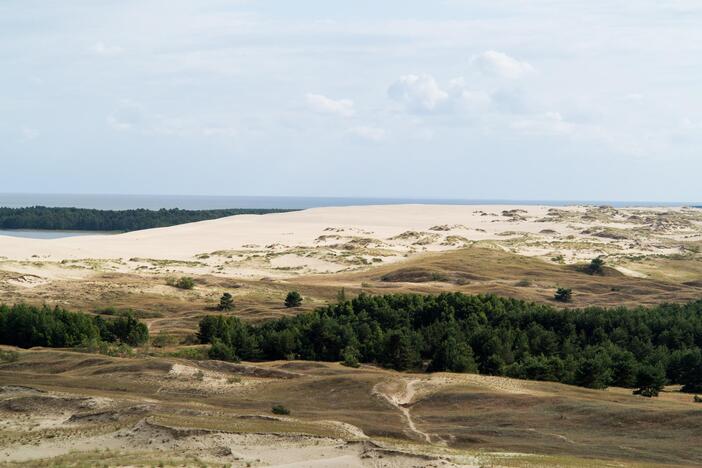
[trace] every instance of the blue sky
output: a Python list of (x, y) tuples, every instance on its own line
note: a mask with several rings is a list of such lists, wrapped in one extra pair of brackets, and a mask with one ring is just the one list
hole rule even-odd
[(0, 11), (0, 192), (31, 192), (402, 197), (702, 201), (702, 3), (696, 0), (577, 1), (441, 0), (337, 0), (59, 1), (3, 0)]

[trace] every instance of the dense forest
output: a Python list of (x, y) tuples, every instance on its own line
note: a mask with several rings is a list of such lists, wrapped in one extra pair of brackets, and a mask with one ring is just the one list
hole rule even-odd
[(118, 342), (133, 346), (138, 346), (148, 342), (149, 335), (147, 327), (130, 313), (125, 313), (113, 318), (105, 319), (101, 317), (66, 311), (60, 308), (39, 307), (21, 304), (10, 307), (0, 304), (0, 344), (11, 345), (26, 348), (37, 346), (61, 348), (83, 346), (87, 343), (99, 341), (112, 343)]
[(130, 231), (160, 227), (164, 227), (193, 222), (220, 218), (234, 215), (251, 214), (263, 214), (290, 211), (275, 209), (232, 209), (198, 210), (167, 209), (153, 210), (142, 209), (120, 210), (106, 210), (36, 206), (23, 208), (0, 208), (0, 229), (34, 229), (59, 230), (114, 231)]
[(634, 388), (655, 395), (665, 383), (683, 384), (685, 391), (702, 392), (702, 300), (683, 305), (662, 305), (654, 307), (568, 310), (489, 295), (469, 296), (458, 292), (438, 295), (411, 294), (374, 296), (363, 294), (351, 300), (340, 299), (337, 304), (322, 307), (313, 312), (284, 318), (259, 325), (249, 325), (232, 316), (206, 316), (199, 324), (199, 337), (202, 343), (211, 343), (210, 357), (218, 359), (290, 359), (340, 361), (353, 366), (360, 362), (377, 364), (399, 370), (470, 372), (519, 378), (560, 382), (593, 388), (604, 388), (611, 385)]

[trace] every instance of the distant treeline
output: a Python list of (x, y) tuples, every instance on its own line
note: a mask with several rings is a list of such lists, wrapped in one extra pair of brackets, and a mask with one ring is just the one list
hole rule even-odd
[(255, 326), (243, 323), (235, 317), (209, 316), (202, 319), (199, 326), (199, 337), (202, 343), (212, 343), (210, 357), (220, 359), (293, 359), (331, 361), (343, 361), (349, 365), (372, 363), (399, 370), (414, 370), (468, 372), (565, 383), (594, 388), (604, 388), (611, 385), (634, 388), (651, 386), (658, 390), (666, 383), (684, 384), (684, 391), (702, 392), (702, 300), (683, 305), (662, 305), (653, 307), (568, 310), (489, 295), (469, 296), (457, 292), (438, 295), (409, 294), (376, 296), (363, 294), (350, 301), (341, 298), (337, 304), (322, 307), (313, 312), (280, 319)]
[(67, 311), (60, 308), (39, 307), (21, 304), (12, 306), (0, 305), (0, 344), (10, 345), (25, 348), (37, 346), (63, 348), (81, 346), (100, 341), (113, 343), (118, 342), (137, 347), (147, 342), (149, 337), (148, 327), (128, 312), (112, 319), (105, 319), (101, 317)]
[(74, 208), (36, 206), (23, 208), (0, 208), (0, 229), (31, 229), (64, 230), (113, 231), (129, 231), (170, 226), (187, 223), (220, 218), (234, 215), (251, 214), (262, 214), (292, 211), (277, 209), (232, 209), (198, 210), (167, 209), (153, 210), (141, 209), (119, 210), (105, 210)]

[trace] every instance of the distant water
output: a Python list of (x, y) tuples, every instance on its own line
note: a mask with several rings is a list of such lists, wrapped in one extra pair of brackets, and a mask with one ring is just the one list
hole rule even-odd
[(28, 229), (6, 230), (0, 230), (0, 236), (5, 236), (40, 239), (56, 239), (60, 238), (93, 235), (107, 235), (113, 233), (88, 231), (70, 231), (48, 230), (34, 230)]
[(685, 202), (605, 201), (531, 200), (504, 200), (401, 198), (353, 198), (331, 197), (286, 197), (260, 196), (200, 196), (154, 195), (42, 194), (0, 194), (0, 207), (23, 207), (40, 205), (50, 207), (69, 207), (114, 210), (135, 209), (140, 208), (151, 209), (172, 208), (191, 209), (262, 208), (301, 209), (318, 207), (414, 203), (425, 204), (476, 205), (480, 204), (553, 205), (560, 206), (578, 204), (622, 206), (688, 206), (694, 204)]

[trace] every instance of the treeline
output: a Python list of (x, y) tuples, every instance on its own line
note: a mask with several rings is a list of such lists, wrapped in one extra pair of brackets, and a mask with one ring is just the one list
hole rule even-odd
[(106, 210), (36, 206), (23, 208), (0, 208), (0, 229), (30, 229), (63, 230), (118, 231), (122, 232), (169, 226), (245, 214), (263, 214), (290, 211), (275, 209), (232, 209), (198, 210), (166, 209), (154, 210), (142, 209), (120, 210)]
[(457, 292), (438, 295), (409, 294), (374, 296), (363, 294), (352, 300), (343, 300), (315, 311), (254, 326), (245, 324), (235, 317), (207, 316), (199, 323), (199, 338), (202, 343), (211, 343), (210, 357), (218, 359), (287, 359), (343, 361), (349, 365), (372, 363), (399, 370), (470, 372), (535, 380), (554, 381), (594, 388), (604, 388), (611, 385), (634, 388), (648, 396), (656, 395), (665, 383), (683, 384), (685, 391), (702, 392), (702, 300), (681, 305), (668, 304), (653, 307), (567, 310), (489, 295), (469, 296)]
[(125, 313), (115, 318), (105, 319), (101, 317), (79, 313), (69, 312), (58, 307), (52, 308), (46, 306), (40, 307), (21, 304), (12, 306), (0, 305), (0, 344), (10, 345), (25, 348), (37, 346), (63, 348), (80, 346), (97, 342), (122, 343), (132, 346), (138, 346), (147, 342), (149, 337), (148, 328), (130, 313)]

